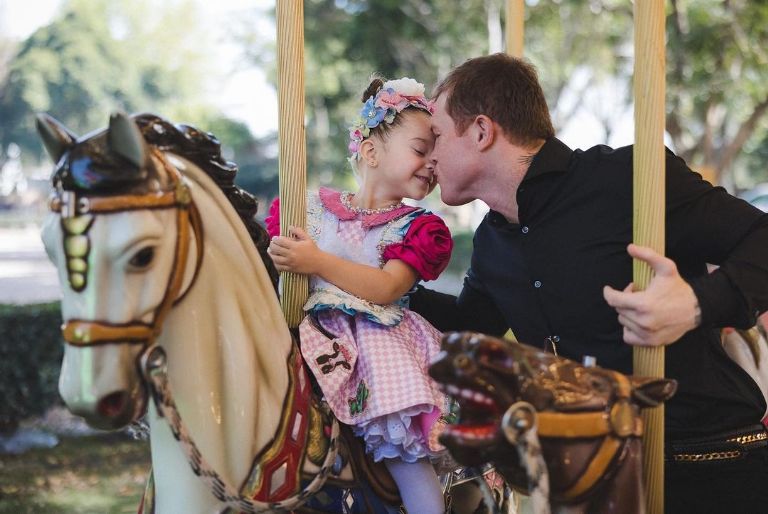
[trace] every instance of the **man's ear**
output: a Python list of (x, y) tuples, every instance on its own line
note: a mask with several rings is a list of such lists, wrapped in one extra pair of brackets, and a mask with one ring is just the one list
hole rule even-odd
[(491, 119), (485, 115), (477, 115), (472, 123), (473, 137), (474, 141), (480, 151), (484, 151), (491, 147), (496, 137), (496, 127)]

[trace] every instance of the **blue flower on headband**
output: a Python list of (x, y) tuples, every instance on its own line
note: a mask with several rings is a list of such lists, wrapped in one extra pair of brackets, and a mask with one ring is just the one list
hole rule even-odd
[(386, 115), (386, 109), (375, 107), (375, 98), (371, 97), (366, 101), (361, 111), (361, 116), (365, 121), (368, 128), (373, 128), (379, 125), (384, 119)]

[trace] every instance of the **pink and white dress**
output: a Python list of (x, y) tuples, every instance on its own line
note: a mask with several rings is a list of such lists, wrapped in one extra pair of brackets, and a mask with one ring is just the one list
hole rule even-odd
[[(365, 440), (367, 450), (377, 461), (386, 458), (399, 458), (407, 462), (434, 455), (437, 448), (430, 444), (430, 432), (438, 418), (446, 409), (446, 399), (428, 374), (428, 366), (439, 351), (441, 333), (420, 316), (406, 308), (404, 299), (389, 305), (374, 304), (351, 294), (313, 275), (310, 279), (310, 295), (304, 307), (309, 314), (300, 325), (301, 351), (323, 392), (326, 400), (339, 420), (353, 426), (354, 432)], [(348, 194), (321, 187), (318, 193), (308, 195), (308, 232), (320, 249), (351, 261), (381, 268), (389, 259), (399, 259), (410, 265), (423, 280), (433, 280), (446, 268), (452, 248), (450, 231), (440, 218), (421, 208), (400, 205), (395, 208), (368, 212), (351, 208)], [(279, 203), (274, 201), (267, 219), (267, 228), (271, 235), (279, 235)]]

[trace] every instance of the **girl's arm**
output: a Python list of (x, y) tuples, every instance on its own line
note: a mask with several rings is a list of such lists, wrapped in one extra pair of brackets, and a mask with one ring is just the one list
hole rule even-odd
[(379, 304), (388, 304), (394, 302), (410, 290), (419, 277), (418, 273), (410, 266), (401, 260), (394, 259), (387, 261), (382, 269), (350, 261), (320, 250), (304, 230), (293, 226), (289, 231), (293, 237), (273, 237), (268, 252), (279, 271), (286, 271), (301, 274), (313, 274), (360, 298)]

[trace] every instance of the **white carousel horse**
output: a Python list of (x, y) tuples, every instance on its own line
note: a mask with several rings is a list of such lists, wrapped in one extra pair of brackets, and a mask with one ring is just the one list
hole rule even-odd
[(109, 129), (77, 139), (60, 124), (46, 115), (38, 116), (38, 129), (56, 165), (52, 211), (43, 228), (43, 239), (50, 258), (58, 268), (63, 291), (62, 310), (66, 344), (59, 385), (66, 406), (94, 426), (110, 429), (123, 427), (148, 412), (154, 484), (155, 494), (145, 494), (144, 512), (167, 513), (269, 512), (296, 509), (325, 484), (324, 495), (310, 498), (306, 512), (391, 512), (378, 498), (388, 491), (367, 481), (355, 490), (351, 468), (365, 468), (335, 436), (339, 428), (311, 393), (311, 386), (279, 306), (274, 280), (252, 240), (267, 236), (255, 223), (245, 227), (255, 212), (255, 200), (231, 184), (237, 168), (221, 159), (217, 140), (190, 127), (175, 126), (153, 115), (126, 116), (118, 114), (111, 117)]

